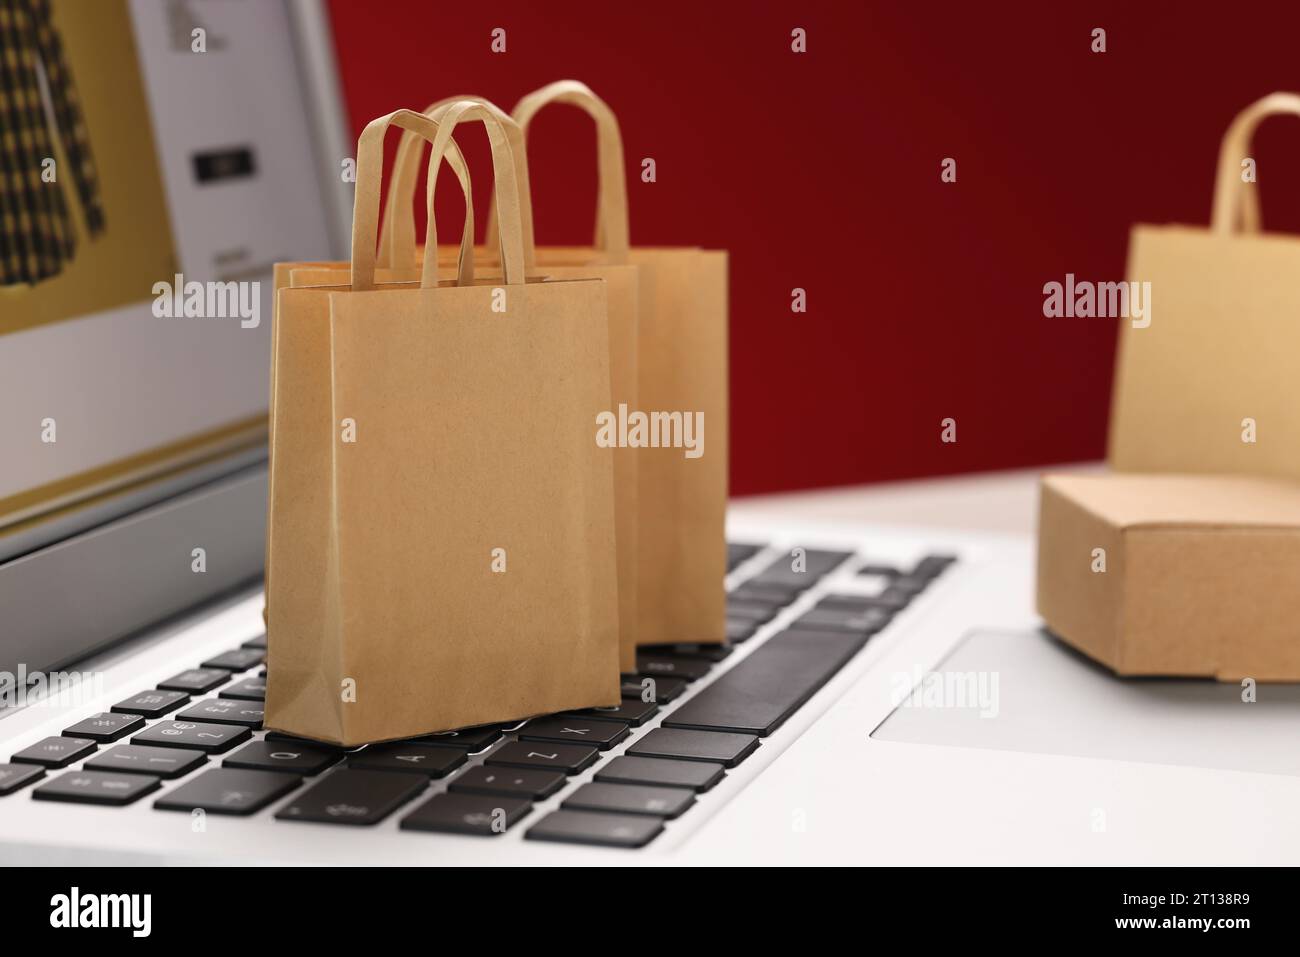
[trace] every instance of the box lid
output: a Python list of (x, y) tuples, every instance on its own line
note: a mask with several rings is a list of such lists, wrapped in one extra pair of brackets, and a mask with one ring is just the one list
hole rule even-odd
[(1120, 529), (1158, 528), (1171, 526), (1283, 528), (1300, 528), (1300, 484), (1284, 479), (1247, 476), (1144, 474), (1125, 473), (1099, 476), (1046, 475), (1042, 482), (1099, 518)]

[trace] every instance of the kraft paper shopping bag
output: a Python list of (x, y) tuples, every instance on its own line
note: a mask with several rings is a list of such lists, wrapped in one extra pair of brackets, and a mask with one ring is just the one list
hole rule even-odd
[[(639, 268), (641, 300), (639, 314), (637, 411), (650, 417), (682, 415), (683, 431), (676, 431), (676, 418), (667, 434), (650, 434), (639, 450), (639, 617), (638, 640), (643, 644), (682, 642), (725, 643), (725, 516), (728, 450), (727, 297), (727, 253), (694, 249), (631, 248), (622, 137), (613, 111), (583, 83), (561, 80), (522, 98), (513, 114), (525, 134), (538, 111), (555, 102), (583, 108), (597, 124), (599, 192), (596, 244), (592, 249), (537, 248), (538, 269), (560, 264), (629, 263)], [(685, 428), (693, 419), (696, 423), (695, 448), (687, 448)]]
[[(620, 440), (646, 443), (637, 448), (638, 522), (637, 641), (643, 645), (683, 642), (725, 643), (725, 508), (727, 485), (727, 253), (690, 248), (635, 248), (630, 246), (626, 179), (621, 132), (612, 110), (583, 83), (560, 80), (522, 99), (513, 114), (524, 133), (538, 111), (553, 102), (577, 106), (593, 117), (597, 129), (599, 185), (597, 236), (594, 247), (536, 247), (536, 261), (539, 273), (560, 266), (630, 264), (638, 268), (639, 292), (636, 402), (620, 418)], [(413, 142), (404, 157), (400, 147), (384, 244), (394, 268), (404, 268), (418, 259), (412, 214), (419, 150)], [(686, 449), (685, 426), (698, 423), (702, 428), (694, 449)], [(639, 412), (652, 427), (640, 434), (621, 425), (639, 422)], [(489, 217), (487, 250), (494, 248)]]
[[(473, 251), (473, 209), (467, 204), (472, 192), (466, 164), (458, 145), (452, 140), (443, 156), (455, 175), (467, 200), (466, 225), (462, 232), (462, 240), (458, 259), (453, 261), (454, 268), (449, 269), (450, 275), (456, 275)], [(350, 275), (351, 264), (326, 261), (301, 261), (297, 262), (278, 262), (273, 264), (272, 329), (275, 329), (280, 289), (290, 286), (294, 270), (318, 269), (339, 269)], [(272, 334), (269, 395), (275, 394), (276, 362), (276, 337)], [(306, 285), (322, 285), (349, 281), (334, 273), (316, 282), (299, 284)], [(269, 453), (274, 454), (274, 416), (269, 419)], [(265, 562), (265, 577), (270, 576), (269, 543), (268, 537), (268, 552)], [(264, 606), (262, 620), (267, 621), (268, 615)], [(410, 134), (418, 142), (424, 141), (415, 134)], [(275, 470), (269, 467), (269, 472), (273, 475)], [(268, 508), (270, 491), (268, 487)], [(269, 593), (269, 585), (264, 590)]]
[[(359, 141), (350, 284), (280, 289), (275, 337), (274, 446), (269, 524), (267, 727), (348, 746), (619, 701), (618, 621), (612, 456), (593, 441), (589, 421), (610, 402), (605, 284), (599, 280), (526, 281), (519, 199), (506, 131), (482, 105), (466, 102), (450, 106), (439, 123), (404, 109), (371, 122)], [(391, 124), (414, 130), (432, 141), (436, 165), (456, 125), (466, 118), (484, 122), (492, 147), (502, 251), (502, 279), (474, 280), (472, 248), (456, 282), (436, 281), (436, 225), (430, 216), (420, 283), (374, 283), (382, 136)]]
[[(639, 297), (637, 268), (629, 265), (550, 266), (541, 274), (534, 269), (531, 204), (522, 130), (511, 117), (483, 98), (467, 96), (444, 99), (426, 109), (425, 114), (436, 121), (449, 104), (467, 99), (489, 109), (505, 129), (515, 160), (525, 264), (529, 275), (560, 279), (600, 278), (606, 281), (610, 347), (611, 411), (623, 406), (636, 409), (637, 369), (636, 361)], [(637, 458), (635, 449), (614, 448), (615, 508), (620, 621), (620, 668), (627, 673), (636, 672), (638, 548)], [(424, 140), (407, 130), (400, 141), (395, 169), (404, 181), (391, 184), (383, 222), (394, 219), (394, 195), (409, 200), (415, 191), (417, 164)], [(293, 263), (277, 274), (277, 282), (299, 286), (321, 285), (339, 282), (338, 273), (349, 268), (347, 263)], [(378, 261), (389, 265), (376, 269), (376, 281), (419, 280), (421, 254), (410, 251), (411, 261), (404, 266), (392, 265), (391, 228), (382, 230)], [(457, 262), (464, 264), (466, 253), (465, 234), (458, 255), (452, 247), (440, 250), (440, 276), (454, 275)], [(499, 275), (500, 248), (484, 249), (475, 254), (486, 266), (479, 274), (485, 277)], [(455, 155), (448, 153), (448, 160), (456, 175)]]
[(1248, 473), (1300, 476), (1300, 321), (1300, 236), (1260, 232), (1256, 186), (1249, 178), (1251, 137), (1260, 122), (1271, 115), (1300, 115), (1300, 95), (1277, 93), (1257, 101), (1235, 118), (1221, 144), (1210, 228), (1139, 225), (1132, 232), (1128, 272), (1130, 283), (1149, 283), (1148, 311), (1141, 321), (1125, 321), (1120, 336), (1110, 438), (1110, 463), (1119, 470)]
[[(635, 407), (638, 292), (638, 272), (634, 266), (601, 265), (584, 267), (550, 266), (537, 276), (549, 279), (600, 279), (605, 281), (609, 322), (609, 353), (611, 388), (611, 410), (624, 405)], [(636, 672), (637, 626), (637, 567), (638, 491), (636, 450), (615, 448), (613, 452), (615, 484), (616, 561), (619, 584), (620, 669), (626, 673)], [(337, 266), (320, 264), (310, 265), (299, 264), (288, 272), (287, 284), (294, 286), (317, 286), (340, 282)], [(398, 270), (376, 269), (376, 282), (392, 282)], [(490, 263), (475, 274), (482, 278), (490, 278), (499, 273), (499, 268)], [(440, 269), (440, 275), (454, 274), (454, 269)], [(597, 430), (593, 424), (593, 441)]]

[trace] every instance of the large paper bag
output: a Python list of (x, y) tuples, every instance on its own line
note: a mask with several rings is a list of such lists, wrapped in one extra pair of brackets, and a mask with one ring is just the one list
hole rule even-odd
[[(553, 83), (522, 99), (513, 114), (525, 133), (537, 111), (554, 102), (576, 106), (587, 112), (596, 122), (599, 178), (596, 244), (591, 247), (536, 247), (536, 265), (541, 274), (559, 266), (580, 267), (625, 263), (638, 267), (639, 291), (636, 406), (628, 404), (628, 412), (701, 414), (705, 425), (701, 456), (688, 457), (680, 446), (638, 448), (638, 522), (637, 641), (643, 645), (683, 642), (725, 643), (725, 515), (728, 444), (727, 356), (727, 254), (693, 248), (630, 248), (626, 178), (621, 132), (612, 110), (585, 85), (572, 80)], [(400, 149), (383, 246), (396, 269), (419, 260), (412, 214), (419, 150), (411, 147), (404, 158)], [(489, 217), (487, 250), (494, 248)]]
[[(450, 107), (439, 124), (405, 109), (371, 122), (360, 138), (350, 285), (280, 289), (278, 306), (268, 584), (269, 639), (267, 727), (348, 746), (619, 701), (612, 456), (593, 442), (591, 420), (610, 401), (604, 285), (600, 280), (525, 282), (518, 193), (505, 131), (480, 104), (462, 103)], [(373, 273), (383, 134), (391, 124), (418, 130), (431, 141), (436, 164), (461, 119), (483, 120), (492, 146), (503, 249), (503, 280), (474, 282), (472, 255), (455, 284), (436, 282), (436, 227), (430, 216), (421, 282), (376, 286)]]
[[(465, 100), (482, 104), (503, 126), (515, 160), (515, 179), (520, 200), (520, 221), (524, 242), (524, 263), (529, 275), (553, 278), (601, 278), (606, 284), (610, 350), (611, 409), (624, 405), (636, 409), (637, 379), (637, 269), (631, 265), (598, 264), (587, 267), (549, 267), (541, 274), (534, 267), (532, 212), (523, 132), (510, 115), (479, 96), (451, 96), (425, 108), (425, 115), (436, 121), (450, 104)], [(619, 582), (619, 667), (626, 672), (636, 672), (637, 628), (637, 457), (635, 449), (614, 449), (614, 516)], [(401, 264), (393, 260), (393, 227), (399, 198), (405, 204), (404, 223), (414, 229), (411, 208), (423, 139), (406, 129), (399, 144), (394, 178), (383, 212), (376, 278), (384, 282), (420, 280), (421, 255), (413, 251), (413, 239)], [(486, 265), (483, 276), (499, 276), (500, 247), (475, 251), (467, 247), (472, 229), (463, 234), (460, 248), (444, 247), (439, 252), (438, 276), (451, 277), (470, 254)], [(325, 285), (336, 281), (335, 270), (349, 268), (346, 263), (297, 263), (276, 278), (288, 285)], [(464, 185), (458, 155), (447, 153), (448, 163)]]
[(1278, 114), (1300, 115), (1300, 95), (1279, 93), (1263, 98), (1244, 110), (1228, 128), (1220, 151), (1210, 229), (1181, 226), (1138, 226), (1133, 230), (1128, 273), (1131, 282), (1150, 283), (1149, 315), (1137, 322), (1125, 321), (1120, 338), (1110, 438), (1110, 463), (1119, 470), (1242, 473), (1300, 475), (1300, 236), (1261, 233), (1254, 181), (1245, 182), (1252, 136), (1261, 119)]
[[(595, 265), (579, 267), (549, 266), (537, 276), (548, 279), (599, 279), (605, 282), (607, 299), (611, 393), (610, 409), (617, 409), (621, 403), (635, 409), (638, 293), (638, 270), (634, 266)], [(618, 580), (620, 668), (625, 673), (635, 673), (637, 646), (638, 508), (637, 449), (615, 448), (610, 450), (613, 456), (617, 576)], [(285, 285), (302, 286), (327, 285), (340, 282), (340, 270), (335, 264), (301, 263), (284, 275)], [(483, 269), (476, 268), (476, 277), (496, 277), (500, 267), (490, 263)], [(391, 282), (398, 271), (376, 268), (376, 282)], [(440, 275), (455, 274), (455, 266), (449, 270), (440, 268)], [(593, 422), (592, 433), (594, 441), (596, 429)]]
[(559, 81), (528, 95), (513, 112), (525, 135), (536, 112), (555, 102), (582, 108), (597, 122), (599, 191), (596, 245), (589, 249), (537, 248), (538, 269), (565, 264), (629, 263), (640, 268), (637, 410), (647, 415), (693, 416), (704, 426), (690, 451), (682, 444), (638, 449), (639, 642), (643, 643), (725, 643), (725, 514), (728, 474), (728, 353), (727, 254), (721, 251), (631, 247), (622, 138), (614, 112), (587, 87), (575, 81)]
[[(612, 411), (623, 405), (636, 409), (637, 382), (638, 269), (631, 265), (599, 264), (587, 266), (547, 266), (543, 276), (554, 279), (602, 279), (606, 282)], [(638, 515), (637, 449), (613, 448), (614, 461), (617, 568), (619, 583), (620, 667), (623, 672), (636, 672), (637, 625)], [(425, 141), (409, 129), (402, 134), (395, 170), (401, 179), (389, 185), (389, 200), (384, 207), (376, 280), (382, 282), (420, 279), (421, 255), (408, 248), (400, 265), (393, 263), (390, 221), (394, 220), (397, 196), (409, 203), (416, 188), (416, 166)], [(466, 100), (483, 104), (504, 127), (515, 158), (515, 175), (518, 186), (525, 265), (529, 275), (543, 275), (534, 269), (531, 202), (522, 130), (510, 116), (485, 99), (472, 96), (446, 98), (425, 109), (425, 115), (436, 121), (450, 104)], [(277, 284), (301, 286), (339, 283), (339, 272), (351, 268), (345, 263), (294, 263), (276, 274)], [(472, 224), (459, 247), (441, 248), (439, 276), (456, 276), (458, 264), (463, 268), (472, 234)], [(500, 250), (484, 248), (475, 253), (478, 262), (487, 262), (480, 276), (500, 275)], [(450, 150), (445, 158), (464, 186), (463, 161)], [(405, 221), (414, 222), (408, 209)]]

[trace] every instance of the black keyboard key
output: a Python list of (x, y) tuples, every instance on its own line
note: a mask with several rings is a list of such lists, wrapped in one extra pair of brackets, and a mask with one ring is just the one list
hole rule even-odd
[(342, 768), (321, 778), (274, 814), (276, 819), (362, 826), (376, 824), (425, 789), (428, 779), (422, 775)]
[(567, 774), (575, 774), (587, 769), (595, 762), (599, 754), (596, 748), (585, 745), (514, 741), (509, 741), (488, 756), (484, 764), (490, 766), (496, 765), (558, 771)]
[(412, 739), (423, 744), (460, 749), (468, 753), (477, 753), (495, 742), (502, 736), (501, 727), (497, 725), (477, 727), (439, 732)]
[(626, 699), (633, 699), (645, 702), (647, 698), (659, 704), (669, 703), (681, 695), (687, 688), (687, 682), (679, 678), (665, 677), (639, 677), (623, 679), (621, 689), (622, 696)]
[(903, 589), (897, 589), (893, 587), (887, 587), (877, 595), (877, 600), (898, 603), (900, 610), (912, 601), (919, 593)]
[(595, 780), (610, 783), (636, 784), (660, 787), (687, 788), (700, 792), (709, 790), (725, 777), (725, 769), (721, 764), (699, 761), (685, 761), (662, 758), (647, 758), (622, 755), (596, 771)]
[(929, 578), (913, 576), (899, 576), (892, 579), (884, 590), (882, 594), (894, 594), (915, 597), (931, 585), (933, 580)]
[(206, 755), (200, 751), (175, 748), (164, 748), (134, 745), (120, 745), (102, 752), (84, 763), (84, 769), (118, 773), (150, 774), (163, 779), (172, 779), (185, 775), (207, 761)]
[(264, 651), (267, 649), (267, 635), (264, 633), (241, 643), (241, 648), (250, 649), (256, 649)]
[(695, 803), (696, 796), (693, 790), (679, 788), (657, 787), (596, 782), (581, 786), (561, 804), (564, 809), (652, 815), (672, 819), (678, 817)]
[(239, 648), (224, 653), (202, 662), (201, 667), (213, 669), (222, 669), (232, 672), (243, 672), (264, 662), (265, 654), (263, 650), (255, 648)]
[(266, 734), (264, 740), (269, 741), (284, 742), (292, 746), (307, 746), (339, 753), (357, 751), (365, 746), (360, 745), (347, 747), (334, 743), (317, 741), (277, 731), (271, 731)]
[(212, 699), (198, 702), (175, 717), (179, 721), (192, 721), (234, 725), (254, 729), (261, 729), (265, 711), (263, 703), (229, 699)]
[(159, 689), (183, 692), (189, 694), (203, 694), (229, 681), (231, 676), (229, 672), (219, 669), (194, 668), (184, 671), (158, 684)]
[(700, 659), (682, 658), (665, 655), (638, 655), (637, 660), (638, 676), (643, 677), (677, 677), (689, 682), (697, 680), (707, 675), (711, 667), (708, 662)]
[(727, 618), (725, 627), (725, 631), (728, 642), (741, 643), (754, 635), (759, 624), (751, 620)]
[(153, 805), (155, 809), (191, 812), (196, 809), (215, 814), (238, 816), (250, 815), (290, 792), (303, 782), (297, 775), (223, 767), (210, 769), (157, 799)]
[(96, 751), (96, 742), (88, 738), (66, 737), (55, 736), (46, 738), (18, 752), (11, 757), (11, 762), (39, 765), (48, 768), (63, 768)]
[(38, 765), (30, 764), (0, 764), (0, 796), (7, 795), (44, 776), (45, 772), (44, 768)]
[(741, 732), (763, 736), (773, 732), (834, 675), (865, 644), (865, 637), (850, 632), (790, 630), (776, 635), (666, 719), (665, 727)]
[(663, 819), (658, 817), (568, 810), (560, 810), (551, 813), (529, 829), (524, 836), (529, 840), (534, 840), (627, 848), (638, 848), (646, 845), (663, 831)]
[(32, 793), (34, 799), (43, 800), (117, 806), (124, 806), (157, 789), (160, 785), (160, 780), (157, 776), (138, 774), (122, 774), (99, 771), (67, 771), (36, 788)]
[(116, 740), (143, 727), (146, 719), (137, 714), (125, 714), (109, 712), (102, 712), (91, 716), (63, 730), (64, 736), (86, 738), (102, 743), (108, 743)]
[(137, 714), (150, 718), (157, 718), (189, 702), (191, 697), (185, 692), (170, 690), (152, 690), (139, 693), (112, 706), (111, 710), (115, 712)]
[(640, 652), (656, 655), (662, 654), (677, 657), (694, 658), (714, 662), (722, 661), (735, 650), (733, 646), (726, 644), (718, 644), (681, 643), (675, 644), (640, 646)]
[(734, 619), (749, 620), (760, 623), (770, 620), (783, 606), (777, 603), (740, 598), (729, 596), (726, 603), (726, 617)]
[(780, 556), (750, 582), (774, 584), (803, 590), (812, 586), (822, 577), (832, 571), (851, 556), (852, 552), (811, 549), (804, 549), (801, 565), (793, 550)]
[(956, 556), (942, 555), (932, 555), (922, 558), (912, 570), (911, 575), (920, 577), (933, 578), (941, 574), (951, 565), (957, 561)]
[[(820, 577), (833, 571), (855, 554), (851, 551), (816, 549), (805, 549), (803, 566), (805, 570), (804, 574), (816, 575)], [(792, 548), (784, 557), (783, 561), (775, 562), (773, 567), (780, 568), (790, 571), (795, 562), (794, 550)]]
[(717, 763), (729, 768), (736, 766), (756, 750), (759, 744), (758, 738), (752, 734), (729, 733), (713, 731), (680, 729), (676, 727), (659, 727), (652, 730), (626, 750), (628, 755), (650, 758), (671, 758), (683, 760), (706, 761)]
[(418, 774), (431, 778), (442, 778), (465, 763), (467, 759), (466, 753), (458, 749), (444, 748), (410, 742), (395, 742), (369, 746), (349, 757), (348, 768)]
[(728, 573), (761, 551), (764, 546), (745, 543), (735, 543), (727, 542), (727, 569)]
[(340, 753), (335, 750), (274, 740), (252, 741), (222, 760), (223, 767), (273, 771), (308, 776), (314, 776), (336, 763), (340, 758)]
[(892, 617), (891, 613), (882, 609), (871, 608), (862, 610), (816, 609), (796, 619), (791, 627), (796, 630), (820, 630), (845, 631), (865, 636), (873, 635), (887, 625)]
[(575, 743), (585, 744), (600, 750), (608, 750), (630, 735), (629, 726), (617, 721), (562, 717), (536, 719), (530, 722), (517, 733), (520, 741)]
[(266, 678), (246, 678), (234, 683), (220, 692), (219, 698), (252, 701), (264, 701), (266, 693)]
[(251, 738), (251, 731), (247, 728), (238, 726), (176, 720), (161, 722), (134, 736), (131, 740), (133, 744), (194, 749), (210, 753), (222, 753)]
[(619, 705), (586, 709), (579, 711), (565, 713), (561, 716), (591, 717), (624, 722), (632, 727), (638, 727), (658, 713), (660, 709), (658, 705), (652, 702), (644, 702), (639, 699), (625, 698)]
[(484, 794), (498, 794), (526, 798), (530, 800), (544, 800), (559, 791), (568, 782), (564, 774), (558, 772), (510, 768), (499, 766), (475, 766), (468, 769), (449, 784), (449, 791)]
[(435, 796), (402, 819), (399, 829), (490, 836), (503, 833), (531, 811), (531, 801), (515, 797), (461, 793), (443, 793)]
[(774, 583), (768, 583), (748, 581), (743, 583), (728, 593), (728, 599), (749, 600), (773, 603), (780, 607), (790, 604), (800, 595), (800, 589), (781, 585)]
[(813, 609), (817, 610), (850, 611), (864, 611), (870, 609), (879, 609), (891, 613), (902, 610), (910, 602), (910, 598), (896, 595), (891, 596), (883, 593), (873, 596), (836, 593), (828, 595), (818, 601)]

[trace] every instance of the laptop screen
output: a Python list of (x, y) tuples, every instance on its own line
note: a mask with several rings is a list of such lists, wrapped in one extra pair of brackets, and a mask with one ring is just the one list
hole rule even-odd
[(215, 456), (264, 447), (268, 393), (272, 262), (330, 257), (329, 192), (345, 188), (325, 179), (294, 29), (288, 5), (232, 0), (105, 0), (95, 3), (55, 0), (7, 4), (0, 15), (18, 20), (0, 31), (1, 54), (13, 65), (1, 94), (21, 118), (21, 134), (6, 146), (0, 273), (0, 559), (22, 550), (16, 543), (48, 517)]

